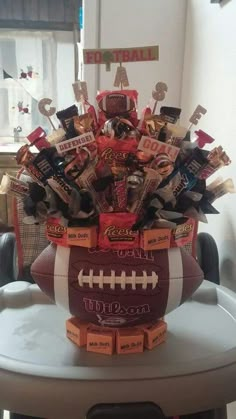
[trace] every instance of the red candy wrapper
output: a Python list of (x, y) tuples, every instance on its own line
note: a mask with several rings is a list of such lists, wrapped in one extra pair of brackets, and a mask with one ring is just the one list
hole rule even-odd
[(99, 136), (97, 139), (98, 150), (98, 154), (101, 160), (102, 160), (106, 163), (111, 166), (113, 166), (115, 162), (116, 167), (125, 168), (125, 162), (127, 158), (129, 153), (135, 153), (137, 149), (138, 143), (136, 139), (132, 137), (128, 137), (122, 140), (113, 139), (109, 137), (103, 136)]
[(138, 217), (134, 214), (124, 213), (111, 213), (109, 214), (100, 214), (99, 221), (99, 247), (106, 249), (116, 249), (120, 250), (124, 249), (139, 248), (139, 232), (130, 230), (136, 221)]
[[(198, 224), (196, 220), (190, 218), (186, 223), (179, 225), (176, 229), (172, 230), (171, 238), (170, 247), (182, 247), (187, 245), (188, 244), (192, 243), (192, 245), (194, 245), (196, 241), (197, 232)], [(195, 252), (195, 249), (193, 249), (192, 253), (194, 256)]]
[(48, 148), (52, 145), (47, 141), (46, 136), (46, 132), (40, 127), (37, 128), (27, 136), (27, 138), (32, 145), (35, 144), (36, 148), (39, 150), (40, 150), (44, 148)]
[(113, 210), (114, 212), (118, 211), (121, 212), (126, 211), (127, 203), (127, 192), (126, 177), (122, 177), (114, 180), (113, 187), (112, 186), (113, 204)]
[(67, 227), (61, 223), (61, 219), (59, 218), (55, 218), (51, 217), (53, 218), (48, 218), (46, 226), (46, 236), (49, 241), (52, 241), (58, 245), (63, 246), (67, 246)]

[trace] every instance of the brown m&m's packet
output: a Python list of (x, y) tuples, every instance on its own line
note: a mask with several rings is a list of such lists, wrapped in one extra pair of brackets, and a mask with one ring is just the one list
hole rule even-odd
[(139, 248), (139, 231), (132, 231), (132, 227), (137, 220), (137, 216), (135, 214), (127, 213), (108, 213), (106, 214), (100, 214), (99, 221), (99, 247), (102, 248), (115, 249), (119, 250), (122, 249)]

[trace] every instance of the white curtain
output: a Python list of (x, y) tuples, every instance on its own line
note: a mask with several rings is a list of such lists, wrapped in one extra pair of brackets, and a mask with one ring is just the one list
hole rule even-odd
[(29, 31), (25, 32), (1, 31), (0, 34), (0, 142), (2, 137), (14, 137), (14, 131), (18, 130), (20, 137), (25, 137), (37, 127), (40, 126), (47, 131), (51, 130), (48, 120), (38, 112), (38, 101), (46, 96), (53, 100), (53, 105), (56, 106), (57, 95), (56, 88), (56, 56), (57, 46), (52, 32), (37, 32)]

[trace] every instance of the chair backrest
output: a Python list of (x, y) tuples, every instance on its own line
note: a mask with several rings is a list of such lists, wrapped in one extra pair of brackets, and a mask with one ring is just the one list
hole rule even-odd
[[(14, 226), (16, 238), (19, 272), (19, 277), (22, 277), (25, 269), (29, 268), (33, 262), (37, 257), (44, 249), (48, 245), (48, 241), (45, 234), (45, 225), (41, 224), (39, 225), (35, 224), (29, 225), (23, 223), (23, 219), (26, 215), (23, 208), (23, 203), (21, 199), (15, 198), (13, 202)], [(24, 173), (19, 173), (18, 177), (22, 180), (29, 182), (33, 180)]]

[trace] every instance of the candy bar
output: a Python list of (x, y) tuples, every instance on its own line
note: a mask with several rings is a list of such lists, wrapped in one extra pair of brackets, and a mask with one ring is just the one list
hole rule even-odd
[(227, 155), (223, 150), (224, 149), (220, 146), (215, 148), (208, 154), (207, 158), (208, 162), (202, 169), (198, 176), (200, 180), (201, 179), (206, 179), (212, 175), (214, 173), (221, 167), (228, 165), (231, 163), (230, 159)]
[(37, 127), (32, 133), (27, 136), (27, 138), (32, 145), (35, 145), (38, 150), (40, 150), (44, 148), (48, 148), (50, 147), (50, 143), (48, 141), (46, 137), (46, 133), (41, 127)]
[(114, 165), (114, 161), (121, 169), (125, 167), (125, 163), (129, 153), (135, 153), (137, 149), (137, 140), (134, 138), (126, 138), (122, 140), (113, 139), (109, 137), (104, 136), (100, 136), (97, 138), (98, 152), (99, 158), (110, 166)]
[(156, 190), (161, 181), (161, 177), (160, 176), (155, 170), (148, 168), (144, 168), (145, 175), (144, 184), (140, 195), (138, 200), (132, 204), (130, 208), (130, 212), (137, 214), (139, 214), (142, 210), (144, 200)]
[(127, 179), (127, 202), (129, 206), (131, 205), (138, 199), (142, 189), (144, 181), (144, 173), (141, 171), (134, 171)]
[(56, 130), (52, 131), (52, 133), (48, 134), (46, 138), (47, 138), (47, 140), (50, 144), (52, 146), (64, 140), (65, 138), (65, 132), (63, 128), (59, 128)]
[(222, 182), (217, 185), (213, 186), (209, 185), (206, 190), (210, 192), (210, 202), (214, 202), (215, 200), (228, 193), (235, 193), (236, 191), (234, 185), (233, 180), (229, 178)]
[(57, 118), (61, 121), (62, 124), (64, 129), (67, 131), (71, 122), (72, 120), (73, 122), (73, 117), (78, 115), (78, 110), (76, 106), (74, 105), (73, 105), (69, 107), (68, 108), (61, 111), (58, 111), (56, 114)]
[(19, 198), (23, 198), (29, 194), (29, 188), (28, 183), (22, 181), (14, 177), (7, 174), (4, 174), (2, 178), (0, 186), (0, 194), (7, 194), (19, 197)]
[(167, 142), (174, 146), (180, 147), (181, 145), (181, 143), (185, 137), (187, 133), (187, 128), (177, 125), (169, 123), (168, 122), (167, 127), (168, 133), (170, 137), (169, 141)]
[(131, 229), (137, 218), (135, 214), (121, 213), (112, 213), (110, 214), (100, 214), (99, 221), (99, 247), (106, 249), (106, 248), (115, 249), (125, 249), (134, 248), (134, 249), (139, 247), (139, 232), (133, 231)]
[(175, 125), (179, 118), (181, 113), (181, 109), (179, 108), (163, 106), (160, 109), (160, 114), (164, 121)]
[(89, 132), (92, 130), (93, 118), (91, 114), (87, 113), (86, 113), (82, 115), (74, 116), (73, 119), (74, 127), (76, 131), (79, 135), (84, 134), (87, 132)]
[(122, 173), (119, 177), (119, 175), (114, 178), (114, 181), (112, 187), (113, 208), (114, 213), (115, 212), (119, 212), (126, 211), (127, 205), (127, 191), (126, 178)]
[(103, 193), (98, 194), (95, 190), (93, 186), (93, 182), (97, 180), (97, 176), (94, 167), (90, 164), (83, 172), (80, 176), (80, 177), (76, 179), (76, 183), (81, 187), (86, 189), (90, 192), (93, 197), (95, 205), (99, 213), (106, 212), (110, 211), (110, 207)]

